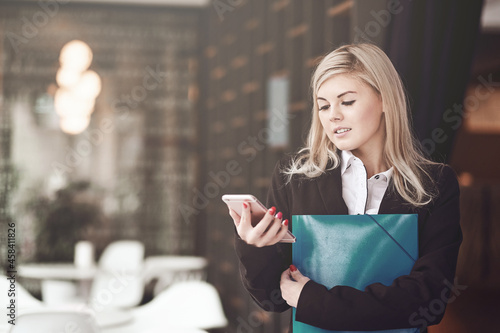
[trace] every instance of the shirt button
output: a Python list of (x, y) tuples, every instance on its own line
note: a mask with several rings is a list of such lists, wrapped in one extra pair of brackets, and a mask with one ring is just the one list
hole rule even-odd
[(381, 176), (377, 175), (376, 174), (375, 179), (379, 179), (380, 177)]

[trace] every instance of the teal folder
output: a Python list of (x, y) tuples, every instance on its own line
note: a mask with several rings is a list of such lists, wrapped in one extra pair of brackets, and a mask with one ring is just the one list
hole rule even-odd
[[(292, 252), (293, 264), (306, 276), (330, 289), (338, 285), (350, 286), (360, 290), (373, 283), (381, 283), (385, 285), (391, 285), (394, 279), (400, 276), (409, 274), (418, 256), (418, 218), (416, 214), (387, 214), (385, 215), (293, 215), (292, 220), (293, 232), (298, 240), (292, 246)], [(336, 332), (315, 327), (296, 321), (294, 307), (293, 312), (293, 333)], [(374, 332), (409, 333), (419, 332), (418, 328), (403, 329), (387, 330)]]

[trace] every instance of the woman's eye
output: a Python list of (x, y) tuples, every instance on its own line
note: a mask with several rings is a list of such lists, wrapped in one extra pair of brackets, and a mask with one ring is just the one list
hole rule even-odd
[(349, 106), (354, 104), (355, 100), (351, 100), (353, 101), (345, 101), (341, 103), (342, 105)]
[(327, 110), (329, 107), (329, 105), (325, 105), (323, 106), (322, 106), (318, 109), (321, 111)]

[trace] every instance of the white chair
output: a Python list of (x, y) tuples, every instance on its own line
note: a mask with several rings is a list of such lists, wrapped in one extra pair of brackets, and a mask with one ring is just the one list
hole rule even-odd
[[(39, 308), (43, 307), (43, 303), (31, 295), (23, 286), (16, 282), (15, 285), (16, 301), (15, 305), (18, 314), (20, 310), (28, 309)], [(10, 300), (15, 298), (10, 298), (8, 294), (11, 287), (11, 282), (7, 280), (7, 276), (0, 274), (0, 299), (2, 306), (6, 307), (10, 304)], [(9, 316), (5, 316), (1, 322), (0, 320), (0, 333), (5, 333), (10, 331), (12, 325), (7, 322), (11, 319)], [(4, 313), (9, 314), (10, 310), (5, 309)]]
[[(21, 308), (35, 308), (42, 307), (43, 303), (39, 300), (32, 296), (20, 283), (16, 281), (15, 285), (16, 299), (16, 307)], [(8, 291), (10, 287), (11, 282), (6, 278), (8, 277), (4, 275), (0, 275), (0, 290), (2, 290), (2, 299), (8, 298)], [(1, 304), (6, 304), (10, 301), (8, 299)]]
[[(53, 306), (58, 306), (62, 304), (66, 304), (85, 303), (84, 294), (88, 295), (88, 281), (80, 281), (76, 283), (73, 281), (51, 280), (41, 280), (41, 288), (43, 301), (46, 305)], [(94, 266), (94, 247), (92, 243), (88, 241), (80, 241), (75, 244), (74, 259), (74, 263), (76, 267), (85, 268)]]
[(145, 331), (160, 327), (203, 329), (205, 330), (210, 329), (227, 327), (228, 322), (223, 311), (222, 305), (217, 291), (212, 285), (204, 281), (197, 281), (194, 280), (175, 283), (163, 291), (150, 302), (133, 310), (134, 322), (134, 327), (140, 328)]
[(74, 255), (74, 263), (76, 267), (86, 268), (95, 266), (95, 260), (94, 255), (95, 251), (94, 246), (91, 241), (78, 241), (75, 246)]
[(196, 329), (198, 328), (194, 328), (166, 327), (161, 327), (163, 328), (156, 327), (158, 328), (149, 329), (146, 331), (141, 331), (141, 333), (167, 333), (165, 332), (172, 333), (208, 333), (207, 331)]
[(193, 328), (174, 328), (166, 326), (159, 327), (153, 328), (140, 328), (133, 326), (123, 326), (115, 327), (104, 329), (102, 333), (207, 333), (209, 332), (204, 330)]
[(78, 287), (75, 283), (71, 281), (49, 280), (41, 280), (41, 292), (43, 301), (46, 305), (51, 306), (57, 306), (63, 304), (83, 303), (84, 301), (80, 296), (78, 292)]
[(147, 257), (144, 262), (144, 268), (143, 273), (145, 284), (155, 281), (153, 295), (155, 296), (171, 285), (178, 282), (190, 280), (206, 280), (206, 269), (208, 262), (206, 258), (194, 256), (159, 255)]
[[(18, 283), (17, 284), (16, 288), (17, 294), (17, 301), (20, 309), (21, 308), (25, 309), (32, 308), (38, 308), (44, 306), (42, 302), (31, 295), (23, 286)], [(0, 277), (1, 280), (3, 278), (1, 277)]]
[(93, 316), (89, 312), (81, 311), (75, 311), (71, 310), (67, 311), (63, 310), (36, 310), (38, 311), (20, 313), (16, 319), (16, 324), (10, 328), (10, 333), (26, 333), (30, 332), (43, 333), (66, 332), (98, 333), (100, 331)]
[(143, 264), (145, 251), (144, 246), (141, 242), (132, 240), (123, 240), (119, 241), (116, 241), (108, 245), (104, 250), (99, 260), (98, 265), (100, 268), (107, 269), (117, 269), (134, 270), (141, 269)]
[(89, 305), (97, 311), (105, 309), (120, 308), (127, 308), (137, 306), (141, 302), (144, 291), (144, 283), (142, 275), (142, 270), (144, 258), (144, 246), (141, 242), (128, 240), (113, 242), (105, 249), (98, 263), (98, 271), (92, 285), (90, 295)]

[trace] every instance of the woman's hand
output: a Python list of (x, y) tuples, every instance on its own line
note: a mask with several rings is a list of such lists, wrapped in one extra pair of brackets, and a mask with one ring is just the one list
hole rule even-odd
[(299, 298), (302, 290), (304, 286), (310, 279), (301, 274), (299, 270), (293, 265), (290, 265), (290, 268), (284, 271), (281, 276), (280, 286), (282, 297), (287, 303), (289, 305), (296, 308), (298, 303)]
[(273, 207), (268, 210), (261, 221), (254, 227), (251, 225), (251, 215), (249, 205), (245, 203), (243, 203), (242, 215), (240, 217), (234, 210), (230, 209), (229, 213), (232, 218), (237, 230), (238, 236), (248, 244), (258, 247), (262, 247), (276, 244), (285, 236), (288, 230), (288, 220), (282, 221), (282, 214), (280, 211), (275, 217), (276, 209)]

